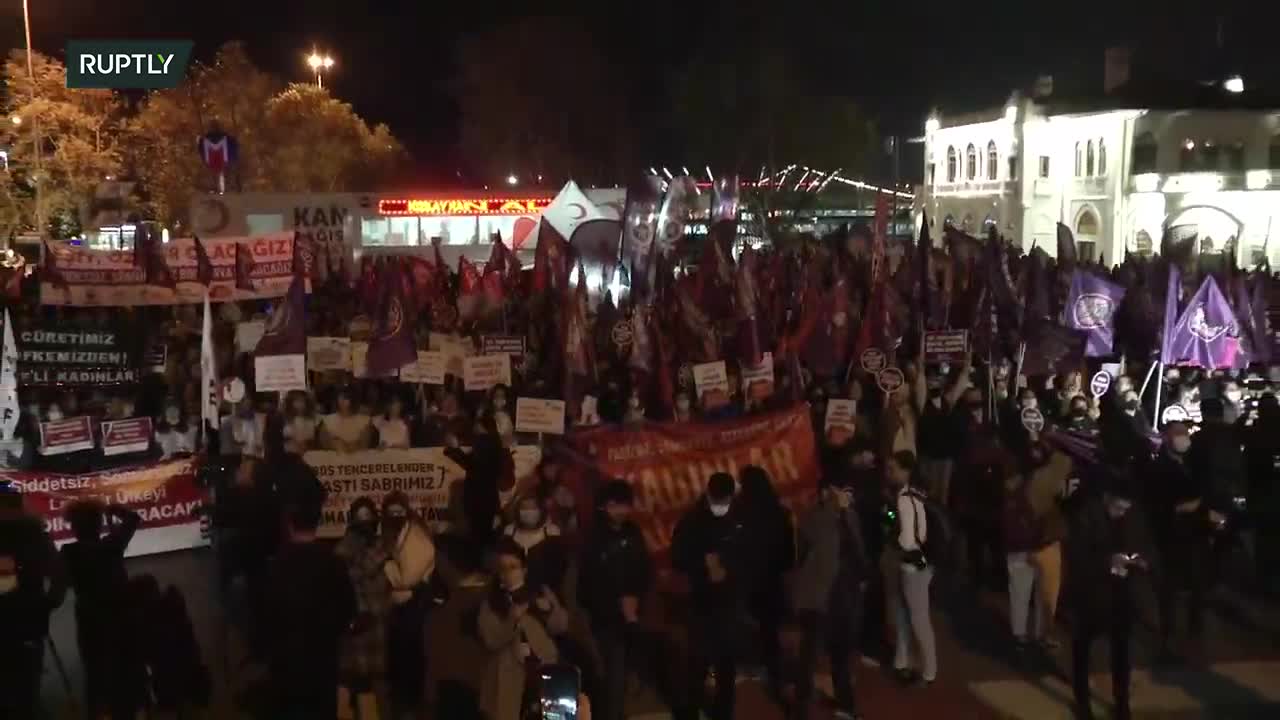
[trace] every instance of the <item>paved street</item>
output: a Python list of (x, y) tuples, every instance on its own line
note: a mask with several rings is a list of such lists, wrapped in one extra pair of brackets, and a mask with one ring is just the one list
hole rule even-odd
[[(1052, 662), (1017, 668), (1007, 648), (1007, 628), (999, 593), (983, 594), (976, 603), (968, 592), (938, 593), (935, 626), (938, 632), (941, 671), (938, 682), (928, 689), (908, 690), (894, 687), (885, 672), (868, 660), (855, 664), (858, 693), (867, 717), (982, 718), (1045, 720), (1068, 717), (1069, 683), (1062, 669), (1070, 662), (1066, 642)], [(1197, 667), (1153, 668), (1151, 653), (1153, 627), (1144, 624), (1136, 633), (1133, 705), (1137, 718), (1275, 718), (1280, 714), (1280, 612), (1231, 593), (1220, 593), (1208, 626), (1207, 662)], [(241, 653), (237, 641), (223, 642), (222, 610), (212, 589), (211, 552), (200, 550), (130, 560), (131, 573), (153, 572), (163, 583), (176, 583), (186, 595), (206, 658), (215, 674), (216, 705), (206, 717), (238, 718), (232, 698), (245, 679), (239, 670)], [(482, 591), (457, 589), (448, 605), (432, 618), (429, 661), (442, 708), (439, 718), (463, 718), (483, 663), (480, 646), (467, 632), (465, 620), (480, 599)], [(54, 637), (78, 695), (81, 685), (70, 600), (56, 615)], [(742, 680), (739, 685), (739, 717), (748, 720), (777, 720), (782, 715), (766, 698), (757, 682)], [(55, 718), (71, 717), (72, 709), (51, 660), (45, 678), (45, 695)], [(629, 711), (632, 718), (669, 717), (652, 693), (638, 687)], [(1103, 643), (1098, 643), (1094, 658), (1094, 697), (1109, 699), (1110, 685)], [(819, 686), (831, 686), (829, 677), (819, 677)]]

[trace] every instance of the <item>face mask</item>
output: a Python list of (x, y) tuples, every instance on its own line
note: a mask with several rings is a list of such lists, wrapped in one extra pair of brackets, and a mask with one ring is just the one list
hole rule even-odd
[(179, 409), (171, 408), (166, 410), (165, 417), (166, 422), (170, 425), (175, 425), (179, 423), (181, 417)]
[(676, 402), (676, 406), (679, 411), (684, 412), (688, 411), (690, 406), (688, 398), (683, 397), (679, 397)]
[(407, 517), (403, 515), (387, 515), (383, 520), (383, 524), (384, 532), (390, 537), (397, 537), (403, 528), (407, 521)]
[(496, 410), (500, 410), (505, 409), (507, 403), (505, 396), (495, 396), (493, 400), (493, 405)]
[(730, 507), (730, 503), (710, 503), (709, 506), (711, 513), (716, 517), (723, 517), (728, 514)]
[(1135, 413), (1139, 408), (1140, 404), (1138, 400), (1129, 400), (1124, 403), (1124, 407), (1125, 411), (1131, 413)]
[(639, 397), (633, 396), (628, 399), (629, 408), (633, 409), (639, 409), (640, 405), (640, 401)]
[(1038, 404), (1038, 400), (1032, 396), (1028, 398), (1023, 398), (1021, 402), (1021, 407), (1025, 409), (1033, 409), (1037, 408)]
[(1234, 404), (1239, 404), (1243, 396), (1240, 391), (1234, 391), (1226, 393), (1227, 399)]
[(126, 403), (122, 405), (122, 410), (124, 417), (128, 418), (133, 416), (135, 409), (133, 403)]
[(1078, 419), (1084, 418), (1087, 413), (1087, 408), (1079, 407), (1071, 407), (1071, 413), (1072, 417)]
[(1170, 443), (1172, 450), (1178, 454), (1184, 454), (1190, 449), (1191, 440), (1189, 436), (1183, 435), (1178, 435), (1171, 438)]
[(363, 520), (355, 523), (351, 526), (354, 532), (367, 539), (372, 539), (377, 535), (378, 523), (374, 520)]
[(0, 576), (0, 595), (11, 593), (17, 588), (18, 580), (16, 575), (6, 575), (4, 576)]
[(533, 527), (539, 524), (541, 517), (541, 512), (536, 508), (524, 508), (519, 510), (519, 519), (522, 525), (526, 527)]
[(64, 416), (62, 410), (56, 406), (54, 406), (49, 408), (47, 415), (48, 421), (58, 421), (62, 420)]

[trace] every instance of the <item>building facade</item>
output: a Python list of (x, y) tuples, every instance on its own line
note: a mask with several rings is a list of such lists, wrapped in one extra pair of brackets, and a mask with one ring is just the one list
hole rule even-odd
[(1028, 251), (1034, 244), (1056, 255), (1056, 224), (1061, 221), (1075, 233), (1079, 254), (1116, 264), (1126, 253), (1157, 253), (1164, 228), (1182, 226), (1199, 234), (1202, 252), (1234, 248), (1241, 264), (1280, 260), (1280, 243), (1270, 242), (1271, 234), (1280, 234), (1280, 112), (1249, 110), (1080, 109), (1015, 96), (1003, 107), (978, 114), (931, 117), (926, 124), (923, 185), (916, 204), (917, 226), (925, 212), (934, 224), (951, 225), (980, 236), (992, 227)]

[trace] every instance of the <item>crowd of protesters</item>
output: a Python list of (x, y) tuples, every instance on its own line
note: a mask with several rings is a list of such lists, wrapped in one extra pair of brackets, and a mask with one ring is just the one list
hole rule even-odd
[[(1280, 407), (1268, 379), (1248, 371), (1171, 370), (1143, 394), (1143, 366), (1120, 372), (1106, 393), (1091, 396), (1086, 369), (1024, 377), (1013, 361), (927, 363), (920, 338), (906, 338), (899, 354), (907, 385), (886, 395), (869, 372), (794, 373), (779, 362), (772, 397), (745, 393), (731, 367), (727, 402), (709, 403), (686, 387), (674, 391), (670, 408), (645, 413), (651, 392), (621, 368), (602, 368), (587, 392), (597, 398), (598, 419), (572, 415), (569, 424), (715, 421), (808, 400), (820, 449), (821, 478), (802, 508), (786, 508), (759, 466), (712, 475), (673, 533), (670, 564), (688, 588), (678, 603), (659, 590), (654, 564), (635, 521), (632, 489), (625, 481), (601, 477), (584, 499), (560, 481), (557, 452), (548, 446), (533, 481), (504, 503), (504, 493), (514, 487), (512, 405), (518, 395), (548, 396), (545, 378), (516, 371), (512, 385), (465, 393), (456, 377), (437, 387), (358, 379), (339, 371), (312, 375), (309, 390), (285, 395), (252, 392), (225, 404), (217, 438), (198, 438), (200, 317), (192, 307), (114, 310), (167, 341), (164, 368), (133, 385), (112, 389), (39, 389), (23, 397), (22, 450), (5, 454), (11, 466), (67, 471), (96, 466), (101, 448), (41, 459), (34, 423), (85, 414), (100, 418), (153, 417), (157, 435), (147, 457), (172, 457), (210, 446), (229, 471), (212, 508), (222, 582), (245, 608), (238, 618), (252, 656), (264, 666), (263, 718), (413, 717), (439, 698), (427, 684), (432, 662), (425, 627), (454, 593), (481, 593), (471, 625), (485, 656), (476, 705), (491, 720), (528, 714), (537, 667), (564, 661), (578, 667), (594, 716), (622, 719), (632, 675), (659, 688), (678, 718), (734, 718), (736, 678), (758, 664), (772, 697), (794, 718), (809, 717), (820, 656), (830, 661), (837, 718), (861, 718), (851, 658), (883, 656), (903, 685), (924, 691), (942, 676), (932, 619), (942, 583), (961, 592), (1008, 591), (1009, 645), (1020, 655), (1055, 652), (1067, 621), (1077, 710), (1090, 718), (1090, 647), (1102, 636), (1109, 642), (1116, 716), (1128, 717), (1130, 638), (1139, 613), (1136, 582), (1153, 581), (1163, 650), (1171, 657), (1197, 656), (1208, 597), (1240, 547), (1256, 562), (1246, 577), (1263, 590), (1276, 590)], [(124, 508), (77, 503), (67, 512), (76, 540), (57, 552), (30, 519), (8, 502), (0, 542), (0, 604), (13, 610), (0, 625), (12, 717), (34, 708), (49, 614), (72, 586), (88, 707), (93, 716), (125, 717), (157, 703), (155, 654), (136, 652), (121, 637), (136, 598), (160, 591), (128, 577), (123, 557), (139, 518)], [(317, 448), (342, 451), (441, 446), (466, 474), (448, 536), (436, 535), (403, 495), (355, 499), (348, 510), (346, 534), (335, 546), (316, 539), (326, 492), (299, 454)], [(236, 351), (236, 325), (256, 315), (251, 304), (224, 303), (215, 329), (220, 377), (252, 378), (250, 353)], [(368, 330), (351, 308), (316, 297), (308, 314), (310, 335), (355, 335)], [(37, 308), (50, 322), (96, 328), (120, 320), (103, 312)], [(825, 407), (834, 398), (858, 401), (853, 432), (829, 435)], [(1170, 403), (1195, 411), (1199, 422), (1152, 423)], [(654, 638), (675, 633), (681, 672), (668, 672), (673, 644)], [(578, 528), (581, 503), (590, 503), (597, 515), (587, 528)], [(1175, 621), (1185, 596), (1189, 621), (1185, 639)], [(1028, 409), (1040, 410), (1044, 428), (1022, 422)]]

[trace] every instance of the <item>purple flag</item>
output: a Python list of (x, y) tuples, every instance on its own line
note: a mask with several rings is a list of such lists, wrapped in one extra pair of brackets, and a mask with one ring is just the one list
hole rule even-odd
[(1172, 328), (1171, 337), (1165, 341), (1166, 354), (1163, 359), (1166, 364), (1185, 364), (1212, 369), (1233, 367), (1240, 349), (1239, 326), (1230, 306), (1212, 276), (1206, 276), (1204, 281)]
[(1086, 355), (1092, 357), (1109, 356), (1113, 353), (1114, 323), (1115, 313), (1125, 297), (1125, 288), (1106, 281), (1093, 274), (1078, 269), (1073, 272), (1067, 304), (1064, 310), (1063, 324), (1073, 329), (1085, 331), (1088, 337)]
[(295, 276), (283, 301), (276, 304), (270, 315), (266, 328), (254, 351), (255, 357), (286, 355), (306, 355), (305, 316), (305, 279)]
[(1058, 374), (1079, 370), (1083, 364), (1087, 339), (1086, 333), (1046, 321), (1033, 322), (1025, 331), (1026, 349), (1024, 355), (1022, 373), (1029, 377), (1041, 375)]
[(403, 271), (399, 263), (388, 263), (383, 266), (380, 282), (383, 290), (379, 323), (370, 340), (367, 355), (367, 365), (370, 376), (374, 377), (390, 375), (417, 360), (417, 353), (412, 319), (406, 311)]

